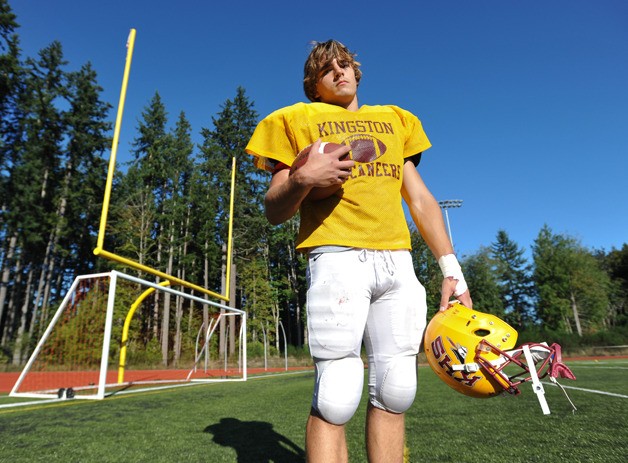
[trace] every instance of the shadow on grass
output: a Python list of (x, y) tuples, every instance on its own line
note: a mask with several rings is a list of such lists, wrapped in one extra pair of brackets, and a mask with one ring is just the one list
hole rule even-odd
[(235, 418), (222, 418), (219, 423), (210, 425), (205, 428), (204, 432), (212, 434), (215, 443), (225, 447), (231, 447), (236, 451), (238, 463), (300, 463), (305, 462), (305, 452), (289, 439), (273, 430), (273, 425), (267, 422), (255, 421), (241, 421)]

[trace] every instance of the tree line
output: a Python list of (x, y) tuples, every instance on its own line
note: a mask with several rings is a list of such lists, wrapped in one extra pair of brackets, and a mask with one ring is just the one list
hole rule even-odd
[[(301, 347), (307, 344), (305, 309), (305, 258), (294, 249), (299, 217), (273, 228), (265, 220), (263, 206), (269, 176), (254, 167), (252, 158), (243, 151), (259, 118), (244, 88), (237, 88), (234, 97), (225, 100), (218, 113), (199, 131), (201, 143), (192, 142), (194, 130), (183, 111), (172, 119), (158, 92), (147, 103), (135, 128), (130, 159), (114, 178), (105, 247), (142, 264), (210, 289), (224, 288), (232, 158), (237, 159), (233, 229), (234, 284), (230, 304), (249, 313), (249, 342), (260, 343), (264, 334), (280, 349), (280, 323), (291, 346)], [(149, 276), (94, 256), (111, 140), (110, 103), (103, 101), (95, 70), (88, 62), (75, 71), (68, 70), (60, 42), (53, 42), (34, 57), (21, 56), (17, 20), (6, 0), (0, 0), (0, 362), (23, 364), (75, 276), (118, 268), (145, 278)], [(626, 339), (626, 299), (628, 295), (628, 245), (610, 251), (586, 249), (570, 236), (555, 233), (545, 225), (533, 243), (531, 263), (505, 230), (499, 230), (492, 244), (461, 260), (477, 309), (496, 314), (523, 332), (595, 337), (601, 343)], [(166, 294), (156, 294), (139, 316), (139, 342), (158, 351), (164, 363), (176, 362), (182, 344), (190, 341), (201, 323), (207, 323), (207, 309), (198, 312)], [(416, 273), (427, 288), (430, 315), (437, 309), (441, 275), (437, 264), (416, 230), (411, 228)]]

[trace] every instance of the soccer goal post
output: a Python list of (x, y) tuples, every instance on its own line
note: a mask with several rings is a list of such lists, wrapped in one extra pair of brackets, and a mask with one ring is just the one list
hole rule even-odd
[[(102, 399), (117, 390), (140, 384), (228, 381), (247, 381), (246, 330), (246, 315), (244, 311), (161, 284), (154, 283), (116, 271), (76, 277), (35, 348), (10, 393), (12, 397)], [(236, 352), (220, 352), (220, 345), (226, 345), (214, 337), (205, 336), (200, 347), (197, 334), (209, 317), (217, 323), (233, 324), (236, 335)], [(164, 310), (172, 312), (167, 332), (169, 348), (166, 356), (163, 351), (161, 324)]]

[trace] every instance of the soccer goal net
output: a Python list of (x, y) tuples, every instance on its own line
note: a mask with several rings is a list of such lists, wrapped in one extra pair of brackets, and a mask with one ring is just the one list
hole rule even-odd
[(10, 393), (13, 397), (101, 399), (117, 391), (137, 385), (154, 385), (167, 383), (230, 381), (245, 381), (247, 377), (246, 338), (246, 312), (170, 287), (167, 283), (156, 284), (116, 271), (106, 273), (80, 276), (76, 278), (38, 343)]

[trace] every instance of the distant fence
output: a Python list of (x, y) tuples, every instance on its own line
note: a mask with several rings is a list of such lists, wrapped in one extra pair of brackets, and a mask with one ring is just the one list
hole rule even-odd
[(628, 354), (628, 345), (619, 345), (615, 346), (600, 346), (592, 347), (592, 351), (596, 354), (620, 355)]

